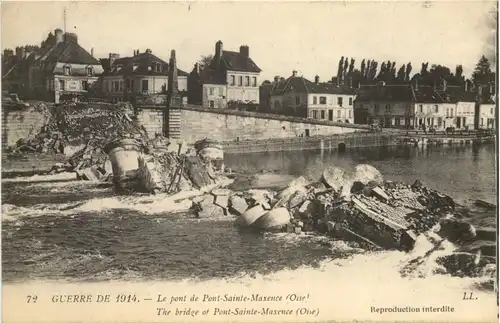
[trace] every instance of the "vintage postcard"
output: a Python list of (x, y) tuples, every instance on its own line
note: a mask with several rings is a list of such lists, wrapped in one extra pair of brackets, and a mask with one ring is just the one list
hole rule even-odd
[(497, 72), (498, 4), (494, 1), (296, 1), (16, 2), (1, 3), (2, 88), (1, 187), (2, 321), (7, 323), (72, 322), (492, 322), (498, 321), (497, 218), (498, 139)]

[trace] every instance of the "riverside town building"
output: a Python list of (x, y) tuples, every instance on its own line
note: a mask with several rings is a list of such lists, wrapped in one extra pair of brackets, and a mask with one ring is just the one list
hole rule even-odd
[(189, 76), (188, 87), (188, 103), (211, 108), (222, 108), (253, 105), (257, 106), (259, 103), (259, 78), (261, 70), (250, 57), (249, 47), (245, 45), (240, 46), (239, 52), (229, 51), (223, 50), (223, 45), (222, 41), (218, 41), (215, 46), (215, 54), (210, 62), (206, 67), (197, 62)]
[(356, 91), (350, 86), (340, 85), (330, 82), (319, 82), (319, 76), (314, 77), (316, 81), (312, 82), (301, 76), (297, 76), (297, 72), (293, 71), (291, 76), (286, 79), (275, 76), (273, 85), (270, 89), (268, 104), (270, 105), (267, 110), (277, 113), (316, 119), (349, 123), (354, 123), (353, 103), (355, 99), (355, 95)]
[[(221, 40), (215, 43), (214, 53), (196, 64), (189, 74), (179, 69), (176, 76), (180, 103), (212, 109), (229, 109), (244, 110), (341, 123), (373, 125), (389, 128), (433, 130), (466, 130), (495, 128), (497, 115), (495, 83), (474, 84), (469, 80), (446, 82), (443, 78), (434, 80), (434, 86), (430, 85), (429, 80), (417, 73), (411, 78), (388, 84), (382, 81), (376, 83), (376, 79), (360, 79), (355, 76), (337, 76), (323, 83), (317, 74), (312, 81), (294, 72), (287, 78), (275, 76), (273, 81), (261, 81), (261, 70), (251, 57), (249, 45), (241, 45), (238, 51), (225, 51)], [(122, 57), (117, 53), (110, 53), (107, 58), (95, 59), (93, 47), (89, 52), (79, 44), (77, 34), (55, 29), (38, 45), (28, 45), (4, 50), (2, 57), (2, 90), (6, 97), (48, 101), (58, 104), (67, 101), (103, 101), (112, 103), (127, 102), (138, 104), (165, 106), (167, 99), (169, 63), (157, 56), (149, 48), (144, 51), (134, 50), (131, 56)]]
[[(107, 100), (113, 103), (127, 101), (134, 103), (139, 103), (160, 104), (166, 101), (166, 93), (168, 86), (168, 65), (165, 61), (154, 55), (150, 49), (142, 53), (138, 50), (134, 50), (133, 56), (120, 58), (120, 54), (110, 53), (108, 59), (100, 59), (104, 69), (102, 80), (102, 91)], [(178, 84), (181, 95), (187, 103), (187, 73), (178, 69)]]
[(42, 41), (41, 46), (25, 46), (16, 48), (16, 54), (13, 58), (12, 51), (4, 50), (3, 64), (7, 59), (14, 64), (10, 66), (2, 65), (7, 68), (5, 72), (2, 68), (2, 84), (3, 90), (15, 92), (27, 98), (38, 98), (58, 103), (62, 100), (75, 100), (87, 94), (98, 80), (103, 71), (101, 64), (93, 55), (93, 49), (90, 53), (78, 44), (78, 36), (73, 33), (65, 33), (60, 29), (55, 29), (54, 34), (49, 33), (45, 41)]

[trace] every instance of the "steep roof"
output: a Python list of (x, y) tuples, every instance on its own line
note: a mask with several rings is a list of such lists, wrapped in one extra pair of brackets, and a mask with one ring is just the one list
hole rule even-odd
[(415, 96), (413, 91), (411, 87), (407, 85), (389, 85), (385, 86), (379, 85), (365, 85), (360, 87), (356, 100), (357, 101), (376, 101), (392, 102), (401, 101), (406, 102), (415, 100)]
[(78, 64), (89, 65), (100, 65), (99, 61), (90, 55), (87, 51), (74, 41), (64, 41), (54, 45), (50, 47), (41, 55), (40, 60), (45, 61), (51, 63), (55, 63), (59, 62), (64, 63)]
[[(224, 63), (225, 66), (228, 70), (239, 71), (258, 73), (262, 71), (261, 70), (250, 57), (247, 57), (238, 52), (231, 51), (227, 51), (223, 50), (221, 59)], [(213, 58), (211, 64), (213, 68), (215, 63), (217, 58)]]
[(469, 102), (475, 102), (476, 98), (476, 93), (472, 92), (467, 92), (462, 88), (458, 86), (447, 86), (446, 89), (440, 88), (436, 89), (431, 86), (423, 86), (413, 87), (408, 84), (404, 85), (372, 85), (362, 86), (358, 92), (357, 101), (392, 102), (404, 102), (427, 103), (446, 103)]
[(350, 95), (354, 95), (356, 90), (346, 86), (337, 86), (336, 84), (330, 83), (321, 82), (315, 83), (310, 81), (303, 77), (297, 76), (290, 76), (289, 78), (283, 81), (283, 80), (277, 82), (272, 90), (271, 95), (278, 95), (289, 92), (304, 93), (327, 94)]
[(223, 75), (216, 70), (208, 66), (201, 70), (200, 80), (205, 84), (226, 84), (225, 75)]
[[(114, 60), (112, 66), (109, 59), (101, 59), (101, 63), (105, 71), (102, 76), (135, 75), (162, 75), (167, 76), (169, 66), (166, 62), (150, 52), (143, 52), (131, 57), (118, 58)], [(161, 65), (160, 71), (152, 68), (152, 63), (157, 63)], [(189, 74), (184, 71), (178, 69), (178, 76), (186, 76)]]

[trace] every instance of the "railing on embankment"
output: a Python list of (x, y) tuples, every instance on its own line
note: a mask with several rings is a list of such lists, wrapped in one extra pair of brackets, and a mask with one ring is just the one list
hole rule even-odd
[(257, 140), (229, 141), (221, 142), (224, 152), (229, 154), (236, 153), (262, 152), (273, 151), (313, 150), (343, 150), (352, 148), (375, 147), (392, 146), (396, 144), (395, 140), (397, 136), (393, 134), (378, 133), (370, 132), (357, 132), (353, 133), (339, 134), (327, 136), (301, 137), (275, 138)]
[(450, 145), (466, 145), (486, 143), (494, 143), (496, 138), (495, 134), (490, 133), (486, 134), (468, 132), (458, 133), (422, 133), (400, 133), (396, 140), (397, 145), (422, 146), (431, 146), (429, 145), (437, 146)]

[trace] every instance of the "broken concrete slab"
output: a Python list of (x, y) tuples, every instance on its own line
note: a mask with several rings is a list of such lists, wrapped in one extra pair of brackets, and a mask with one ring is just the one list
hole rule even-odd
[(202, 209), (197, 211), (198, 218), (222, 217), (226, 215), (225, 214), (224, 209), (219, 206), (212, 204), (211, 205), (205, 204)]
[(244, 198), (243, 198), (239, 196), (235, 195), (230, 198), (230, 212), (231, 212), (237, 215), (241, 215), (248, 209), (248, 205)]
[(215, 201), (214, 203), (219, 206), (225, 209), (227, 209), (229, 205), (229, 196), (227, 195), (219, 195), (215, 196)]

